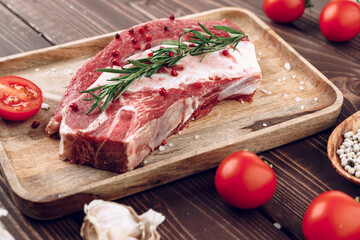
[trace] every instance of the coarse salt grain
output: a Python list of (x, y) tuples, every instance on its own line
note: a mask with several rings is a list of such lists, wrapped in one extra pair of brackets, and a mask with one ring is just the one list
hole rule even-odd
[(273, 224), (275, 228), (280, 229), (281, 229), (281, 225), (280, 224), (276, 222), (276, 223)]
[(45, 74), (45, 76), (48, 76), (50, 73), (50, 71), (47, 71)]
[(318, 101), (318, 97), (316, 97), (315, 96), (314, 101)]
[(300, 91), (301, 90), (304, 90), (304, 87), (303, 86), (299, 86)]
[(264, 89), (261, 89), (262, 92), (266, 94), (268, 93), (268, 91)]
[(196, 135), (194, 136), (195, 140), (197, 140), (201, 137), (198, 135)]
[(290, 63), (286, 62), (284, 65), (285, 69), (289, 71), (290, 69), (291, 71), (291, 68)]
[(181, 135), (181, 131), (178, 131), (178, 135)]
[(286, 77), (282, 77), (282, 79), (284, 82), (287, 78)]
[(35, 72), (39, 72), (41, 70), (39, 68), (35, 68), (34, 70)]
[(300, 102), (301, 100), (301, 98), (300, 97), (296, 97), (295, 100), (295, 101)]
[(277, 81), (280, 82), (281, 80), (281, 78), (277, 78)]
[(305, 82), (304, 81), (300, 81), (300, 83), (302, 86)]
[(0, 208), (0, 217), (3, 217), (8, 215), (8, 211), (6, 209), (2, 208)]
[(261, 56), (262, 54), (261, 50), (260, 52), (259, 50), (258, 55)]
[(54, 72), (57, 70), (54, 68), (52, 68), (51, 71)]
[(43, 109), (47, 109), (45, 110), (49, 109), (49, 105), (45, 103), (42, 103), (41, 108)]
[(288, 97), (288, 93), (287, 95), (286, 93), (282, 96), (287, 97)]
[(161, 146), (163, 145), (159, 146), (159, 151), (164, 151), (165, 150), (165, 146)]
[(173, 143), (169, 143), (168, 145), (169, 147), (173, 147), (175, 145)]
[(301, 105), (300, 108), (302, 110), (306, 109), (305, 108), (304, 105)]
[(295, 79), (296, 77), (296, 75), (292, 75), (292, 78)]
[(264, 125), (262, 126), (267, 127), (267, 124), (265, 123), (262, 124)]
[(260, 61), (260, 58), (257, 58), (257, 61)]

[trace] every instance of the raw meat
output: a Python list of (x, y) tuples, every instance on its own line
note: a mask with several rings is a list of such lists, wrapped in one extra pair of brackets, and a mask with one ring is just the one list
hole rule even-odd
[[(234, 52), (231, 45), (228, 49), (229, 54), (224, 54), (220, 51), (209, 54), (201, 63), (200, 59), (204, 56), (189, 56), (182, 59), (173, 68), (164, 68), (150, 78), (143, 78), (139, 81), (133, 83), (130, 87), (118, 100), (111, 103), (103, 114), (97, 109), (85, 116), (92, 103), (81, 100), (85, 98), (89, 98), (89, 94), (78, 94), (82, 90), (104, 84), (107, 80), (118, 75), (111, 73), (94, 74), (93, 70), (105, 67), (112, 67), (110, 54), (117, 47), (113, 45), (116, 38), (104, 51), (108, 54), (100, 53), (87, 64), (80, 69), (54, 115), (47, 128), (49, 134), (55, 131), (60, 124), (60, 158), (79, 164), (88, 164), (100, 169), (118, 172), (123, 172), (131, 170), (138, 166), (153, 150), (157, 148), (166, 137), (175, 133), (183, 128), (190, 119), (201, 117), (209, 113), (213, 106), (225, 99), (236, 99), (249, 101), (261, 82), (261, 72), (255, 56), (254, 46), (249, 40), (241, 41)], [(152, 22), (147, 23), (147, 32), (156, 26), (166, 34), (171, 29), (178, 32), (173, 36), (166, 37), (166, 39), (176, 39), (182, 28), (196, 28), (197, 22), (188, 20), (159, 20), (153, 27)], [(120, 62), (130, 59), (146, 57), (150, 51), (160, 47), (160, 42), (164, 40), (163, 36), (157, 32), (152, 33), (151, 45), (156, 47), (143, 51), (134, 51), (128, 48), (124, 50), (121, 46), (117, 50), (122, 57)], [(211, 29), (211, 25), (226, 25), (236, 28), (229, 20), (214, 22), (204, 22), (205, 26)], [(176, 69), (178, 76), (174, 77), (170, 73), (171, 69)], [(134, 34), (126, 32), (119, 37), (124, 38)], [(137, 33), (141, 26), (132, 29)], [(141, 44), (143, 49), (146, 41)], [(169, 26), (166, 32), (164, 26)], [(179, 29), (175, 28), (177, 24)]]
[[(182, 28), (188, 28), (201, 30), (198, 24), (198, 22), (202, 23), (203, 25), (220, 36), (224, 36), (223, 32), (216, 30), (211, 26), (216, 25), (224, 25), (238, 29), (238, 27), (229, 21), (225, 19), (221, 21), (206, 21), (206, 22), (190, 20), (180, 20), (160, 19), (136, 26), (123, 31), (119, 34), (101, 51), (93, 57), (84, 65), (78, 70), (75, 76), (71, 81), (58, 107), (55, 111), (48, 124), (45, 132), (50, 135), (58, 132), (62, 118), (62, 109), (75, 99), (79, 98), (82, 94), (79, 92), (86, 89), (97, 80), (101, 73), (95, 71), (95, 70), (113, 66), (114, 62), (123, 65), (126, 59), (128, 58), (136, 52), (142, 51), (146, 48), (158, 46), (162, 41), (169, 40), (177, 40), (179, 36), (183, 31)], [(139, 46), (141, 50), (137, 50)]]

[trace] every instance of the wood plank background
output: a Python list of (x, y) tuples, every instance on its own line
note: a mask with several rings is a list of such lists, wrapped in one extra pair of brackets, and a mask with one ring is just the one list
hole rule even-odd
[[(315, 6), (311, 11), (307, 10), (302, 18), (290, 24), (278, 24), (269, 20), (262, 11), (262, 1), (228, 0), (166, 0), (120, 0), (89, 0), (85, 1), (67, 0), (0, 0), (0, 57), (45, 47), (123, 29), (145, 21), (168, 16), (173, 12), (176, 17), (216, 8), (232, 6), (243, 7), (252, 11), (268, 24), (282, 37), (334, 83), (344, 94), (344, 105), (337, 124), (360, 109), (360, 36), (346, 43), (333, 43), (328, 41), (321, 35), (318, 24), (318, 17), (322, 8), (328, 2), (324, 0), (314, 1)], [(303, 214), (311, 200), (322, 192), (332, 189), (340, 190), (352, 196), (359, 195), (360, 187), (340, 177), (331, 166), (326, 154), (327, 140), (333, 128), (319, 134), (262, 153), (263, 158), (273, 164), (278, 182), (277, 189), (272, 199), (262, 207), (252, 210), (238, 210), (226, 205), (218, 195), (213, 184), (215, 169), (209, 170), (181, 180), (119, 200), (119, 202), (132, 206), (137, 212), (141, 213), (152, 207), (166, 216), (166, 221), (158, 227), (163, 239), (302, 239), (301, 224)], [(11, 234), (17, 239), (81, 239), (79, 232), (84, 213), (78, 213), (52, 221), (39, 221), (28, 218), (21, 214), (11, 201), (4, 179), (0, 177), (0, 206), (9, 210), (9, 215), (0, 219)], [(276, 229), (272, 224), (276, 222), (282, 226), (281, 230)]]

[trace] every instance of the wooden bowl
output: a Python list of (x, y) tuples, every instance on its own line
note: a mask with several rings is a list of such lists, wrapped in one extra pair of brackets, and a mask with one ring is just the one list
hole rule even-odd
[(360, 127), (360, 111), (359, 111), (349, 117), (337, 126), (331, 134), (328, 141), (327, 150), (328, 156), (333, 166), (340, 175), (352, 182), (360, 185), (360, 178), (354, 176), (348, 173), (341, 165), (340, 159), (336, 152), (342, 144), (344, 140), (344, 133), (349, 131), (353, 131), (355, 135), (357, 131)]

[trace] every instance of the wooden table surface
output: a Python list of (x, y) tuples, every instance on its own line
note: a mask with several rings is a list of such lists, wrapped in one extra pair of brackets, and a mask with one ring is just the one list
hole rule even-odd
[[(291, 24), (277, 24), (267, 18), (261, 9), (262, 1), (228, 0), (134, 0), (85, 0), (0, 0), (0, 57), (46, 47), (124, 29), (138, 23), (168, 16), (173, 12), (176, 17), (221, 7), (243, 7), (253, 12), (268, 24), (284, 39), (340, 89), (344, 96), (344, 104), (336, 125), (360, 109), (360, 36), (346, 43), (331, 43), (324, 38), (319, 30), (318, 19), (321, 10), (327, 1), (323, 0), (313, 1), (315, 6), (311, 11), (307, 10), (301, 19)], [(216, 191), (214, 185), (215, 168), (147, 191), (145, 191), (117, 201), (132, 206), (138, 213), (142, 213), (151, 207), (165, 215), (166, 221), (157, 228), (164, 239), (303, 239), (301, 225), (303, 215), (308, 205), (318, 194), (333, 189), (340, 190), (352, 196), (359, 195), (360, 187), (340, 177), (332, 167), (327, 157), (326, 147), (329, 136), (333, 128), (307, 138), (261, 153), (265, 160), (273, 164), (278, 183), (276, 191), (272, 199), (263, 206), (252, 210), (239, 210), (226, 205)], [(81, 239), (79, 232), (85, 214), (80, 212), (59, 219), (48, 221), (35, 220), (22, 215), (12, 202), (4, 178), (0, 176), (0, 206), (8, 210), (9, 214), (0, 220), (10, 233), (17, 239)], [(280, 230), (275, 227), (274, 222), (282, 225)]]

